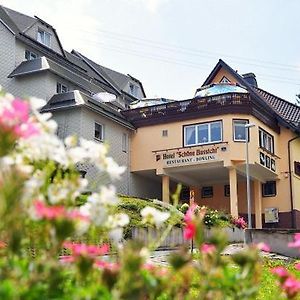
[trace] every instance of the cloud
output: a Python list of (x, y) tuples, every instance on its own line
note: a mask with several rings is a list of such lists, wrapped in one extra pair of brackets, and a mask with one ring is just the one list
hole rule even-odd
[(152, 13), (156, 13), (160, 7), (170, 1), (171, 0), (130, 0), (130, 2), (134, 2), (133, 1), (137, 3), (137, 2), (142, 4), (148, 11)]
[(82, 44), (81, 40), (86, 39), (87, 35), (95, 35), (97, 32), (97, 28), (101, 27), (101, 21), (92, 17), (89, 11), (95, 4), (95, 0), (75, 0), (69, 1), (47, 0), (39, 1), (41, 0), (30, 0), (30, 5), (28, 5), (28, 1), (14, 0), (0, 0), (0, 4), (30, 16), (36, 15), (50, 24), (56, 29), (62, 44), (65, 49), (70, 50), (73, 48), (77, 48), (79, 44)]

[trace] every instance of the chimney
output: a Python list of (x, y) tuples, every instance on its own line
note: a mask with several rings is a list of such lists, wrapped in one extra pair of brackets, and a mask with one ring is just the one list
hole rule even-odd
[(258, 87), (256, 77), (254, 73), (245, 73), (247, 74), (243, 74), (242, 76), (247, 83), (253, 86)]

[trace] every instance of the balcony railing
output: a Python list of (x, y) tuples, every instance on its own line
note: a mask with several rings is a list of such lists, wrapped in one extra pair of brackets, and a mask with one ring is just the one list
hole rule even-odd
[(173, 120), (181, 120), (196, 117), (230, 113), (245, 112), (250, 112), (250, 95), (247, 93), (228, 93), (219, 95), (197, 98), (181, 101), (171, 102), (171, 103), (133, 109), (122, 112), (130, 122), (132, 122), (137, 127), (167, 122)]

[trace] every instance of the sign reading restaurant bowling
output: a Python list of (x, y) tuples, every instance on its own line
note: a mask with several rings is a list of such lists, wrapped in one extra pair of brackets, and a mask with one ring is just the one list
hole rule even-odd
[(217, 160), (217, 155), (219, 147), (210, 147), (212, 148), (205, 149), (199, 148), (201, 149), (179, 150), (169, 151), (169, 150), (164, 153), (160, 154), (156, 154), (156, 161), (162, 161), (165, 166), (168, 167), (182, 165), (195, 164), (208, 162)]

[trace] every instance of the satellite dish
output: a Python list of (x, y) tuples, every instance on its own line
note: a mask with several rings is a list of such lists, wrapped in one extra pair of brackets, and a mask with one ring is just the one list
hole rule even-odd
[(111, 102), (116, 100), (117, 99), (116, 95), (106, 92), (102, 92), (95, 94), (91, 97), (95, 100), (101, 102)]

